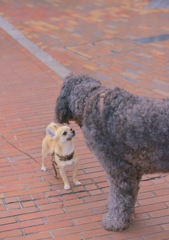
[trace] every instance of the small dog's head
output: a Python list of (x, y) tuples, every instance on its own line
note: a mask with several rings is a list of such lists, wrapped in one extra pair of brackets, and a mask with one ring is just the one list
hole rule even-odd
[(62, 143), (67, 141), (71, 141), (72, 139), (75, 135), (75, 131), (67, 126), (59, 126), (54, 123), (50, 123), (52, 124), (49, 124), (46, 130), (46, 132), (51, 138), (57, 140), (55, 141), (59, 141), (62, 142)]
[(91, 92), (100, 87), (100, 82), (86, 75), (78, 74), (79, 75), (69, 74), (64, 80), (61, 89), (60, 96), (57, 98), (55, 111), (56, 115), (56, 118), (57, 122), (62, 123), (68, 123), (69, 125), (69, 121), (73, 120), (74, 121), (78, 124), (79, 124), (79, 126), (83, 119), (83, 113), (86, 99)]

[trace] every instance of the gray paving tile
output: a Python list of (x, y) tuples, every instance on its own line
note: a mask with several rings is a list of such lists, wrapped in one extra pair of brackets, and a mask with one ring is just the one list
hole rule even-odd
[(24, 47), (30, 52), (38, 59), (42, 62), (58, 75), (59, 77), (63, 78), (69, 74), (71, 72), (48, 53), (46, 52), (37, 45), (30, 40), (28, 39), (18, 30), (11, 24), (6, 20), (0, 16), (0, 27), (6, 32), (14, 39), (20, 44)]
[(154, 8), (169, 8), (169, 0), (152, 0), (146, 7), (147, 9)]

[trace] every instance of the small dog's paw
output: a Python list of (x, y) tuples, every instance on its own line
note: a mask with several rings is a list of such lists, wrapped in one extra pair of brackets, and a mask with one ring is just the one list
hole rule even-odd
[(66, 190), (70, 189), (70, 187), (71, 186), (67, 185), (65, 186), (64, 187), (65, 191)]
[(41, 169), (42, 171), (46, 171), (46, 167), (42, 167)]
[(75, 185), (81, 185), (81, 182), (80, 181), (76, 181), (75, 183), (74, 181)]

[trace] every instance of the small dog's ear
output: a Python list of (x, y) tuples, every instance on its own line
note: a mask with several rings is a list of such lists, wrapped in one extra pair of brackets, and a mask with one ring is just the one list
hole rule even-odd
[(53, 140), (55, 137), (55, 133), (52, 129), (48, 128), (47, 127), (46, 132)]

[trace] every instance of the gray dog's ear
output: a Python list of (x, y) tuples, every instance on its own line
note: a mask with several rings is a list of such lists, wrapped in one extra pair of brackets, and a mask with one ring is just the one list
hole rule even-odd
[(56, 121), (60, 123), (65, 123), (69, 124), (69, 121), (72, 120), (72, 115), (71, 111), (69, 107), (69, 103), (68, 101), (65, 93), (61, 92), (61, 93), (56, 102), (56, 106), (55, 111)]

